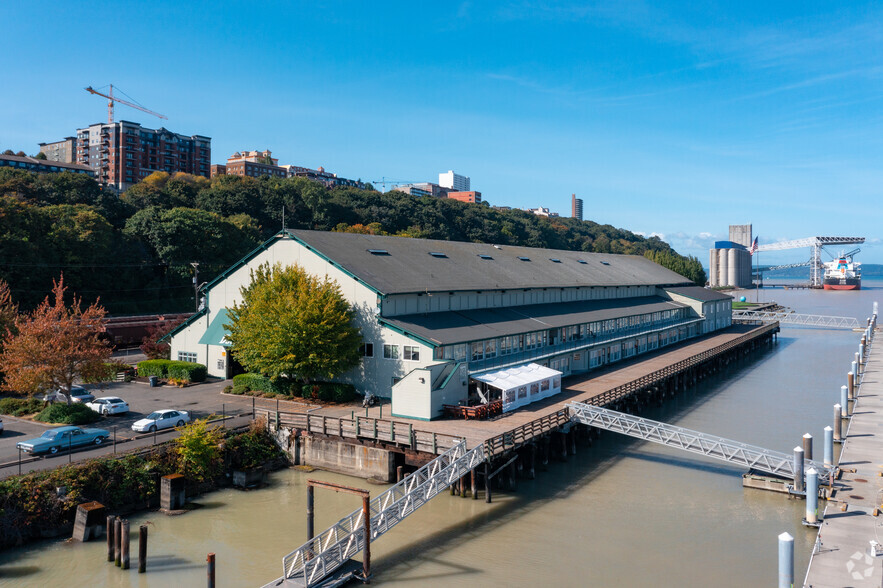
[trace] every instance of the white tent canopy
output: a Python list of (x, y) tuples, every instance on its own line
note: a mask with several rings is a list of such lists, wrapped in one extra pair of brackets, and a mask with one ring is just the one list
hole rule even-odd
[(502, 391), (503, 411), (506, 412), (559, 393), (561, 389), (561, 372), (535, 363), (528, 364), (494, 372), (473, 376), (473, 379), (484, 383)]

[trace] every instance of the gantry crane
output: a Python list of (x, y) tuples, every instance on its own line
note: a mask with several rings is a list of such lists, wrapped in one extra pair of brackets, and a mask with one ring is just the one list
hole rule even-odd
[(154, 112), (139, 105), (133, 103), (113, 96), (113, 87), (112, 83), (109, 87), (109, 93), (105, 94), (94, 89), (90, 86), (85, 89), (87, 92), (104, 97), (108, 99), (108, 124), (113, 124), (113, 116), (114, 102), (118, 102), (146, 113), (157, 117), (161, 119), (167, 119), (167, 117), (161, 114)]

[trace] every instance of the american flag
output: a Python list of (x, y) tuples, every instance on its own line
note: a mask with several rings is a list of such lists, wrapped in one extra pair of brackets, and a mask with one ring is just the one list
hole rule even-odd
[(751, 246), (749, 250), (749, 254), (752, 255), (758, 250), (758, 239), (759, 238), (755, 237)]

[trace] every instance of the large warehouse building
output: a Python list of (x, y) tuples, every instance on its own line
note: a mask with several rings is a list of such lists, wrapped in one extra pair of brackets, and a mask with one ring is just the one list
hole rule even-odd
[[(314, 275), (334, 279), (356, 312), (364, 343), (362, 365), (339, 378), (355, 385), (360, 391), (392, 399), (393, 414), (423, 419), (439, 418), (444, 404), (465, 404), (471, 397), (487, 402), (488, 382), (513, 372), (544, 375), (535, 384), (537, 397), (560, 384), (560, 377), (590, 370), (612, 362), (728, 326), (731, 322), (731, 298), (694, 285), (685, 278), (642, 257), (471, 243), (289, 229), (279, 233), (205, 287), (205, 307), (171, 334), (172, 358), (203, 363), (211, 376), (230, 377), (233, 369), (226, 334), (227, 309), (241, 300), (240, 289), (249, 283), (251, 271), (262, 264), (296, 264)], [(529, 381), (513, 392), (512, 407), (532, 398), (533, 387)]]

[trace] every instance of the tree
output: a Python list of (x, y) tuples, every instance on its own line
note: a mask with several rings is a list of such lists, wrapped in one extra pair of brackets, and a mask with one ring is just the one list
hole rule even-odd
[(142, 340), (140, 348), (149, 359), (170, 359), (170, 347), (169, 343), (159, 341), (184, 321), (180, 319), (178, 320), (164, 320), (158, 324), (148, 327), (148, 332)]
[(99, 336), (105, 329), (103, 325), (105, 310), (95, 302), (84, 310), (81, 305), (81, 300), (74, 296), (69, 307), (64, 300), (65, 289), (62, 277), (53, 282), (53, 292), (33, 312), (16, 317), (14, 327), (17, 332), (8, 332), (5, 337), (3, 350), (0, 354), (0, 368), (6, 375), (5, 385), (7, 389), (35, 395), (39, 392), (59, 388), (68, 393), (77, 378), (88, 379), (98, 378), (106, 372), (105, 363), (111, 357), (111, 348)]
[(320, 280), (299, 267), (264, 264), (252, 272), (250, 285), (241, 289), (243, 300), (229, 311), (231, 323), (227, 326), (234, 356), (249, 371), (263, 374), (272, 378), (297, 377), (307, 382), (315, 378), (332, 378), (359, 364), (360, 358), (358, 350), (362, 340), (359, 330), (354, 324), (354, 313), (333, 280)]
[(44, 161), (48, 159), (45, 153), (41, 151), (37, 153), (34, 157), (35, 159)]
[(220, 474), (222, 466), (220, 445), (224, 437), (222, 428), (216, 426), (210, 428), (206, 420), (197, 420), (182, 427), (179, 435), (174, 442), (176, 454), (178, 458), (178, 465), (188, 478), (196, 482), (201, 482)]

